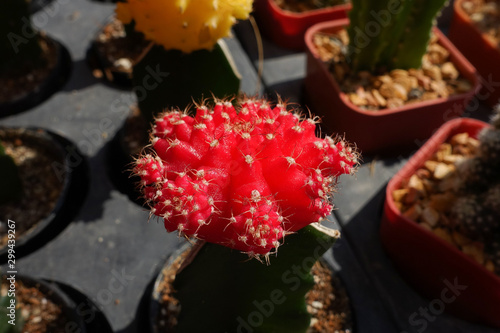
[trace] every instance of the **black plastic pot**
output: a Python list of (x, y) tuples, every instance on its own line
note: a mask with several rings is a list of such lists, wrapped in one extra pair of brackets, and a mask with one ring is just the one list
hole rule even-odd
[[(132, 67), (129, 71), (121, 70), (114, 65), (106, 53), (101, 50), (99, 46), (99, 36), (107, 26), (119, 21), (115, 19), (115, 15), (112, 15), (102, 24), (94, 34), (94, 36), (86, 52), (86, 61), (88, 65), (93, 71), (98, 69), (102, 74), (102, 81), (118, 88), (129, 90), (133, 88), (132, 71)], [(142, 34), (133, 30), (128, 32), (130, 35), (127, 34), (120, 42), (129, 41), (122, 45), (114, 45), (119, 48), (127, 50), (127, 52), (136, 53), (141, 45), (146, 49), (147, 45), (142, 45), (145, 40)], [(130, 50), (131, 45), (138, 48), (133, 50)]]
[(75, 288), (66, 284), (60, 282), (56, 282), (58, 288), (68, 296), (69, 296), (75, 305), (76, 314), (80, 317), (87, 332), (110, 333), (114, 333), (104, 313), (98, 308), (96, 304), (83, 293)]
[(46, 37), (50, 43), (54, 43), (57, 51), (57, 58), (55, 66), (42, 83), (34, 90), (24, 95), (15, 98), (8, 102), (0, 103), (0, 118), (18, 113), (29, 109), (43, 102), (60, 89), (68, 79), (70, 75), (72, 64), (71, 56), (63, 44), (47, 36)]
[[(15, 247), (16, 259), (34, 251), (44, 245), (62, 231), (72, 220), (78, 212), (87, 194), (89, 181), (89, 171), (86, 159), (74, 144), (62, 136), (47, 130), (38, 128), (0, 128), (0, 138), (6, 141), (21, 137), (23, 142), (36, 147), (54, 158), (52, 169), (63, 175), (61, 180), (63, 183), (60, 195), (52, 212), (42, 220), (37, 222), (24, 234), (16, 234)], [(8, 255), (8, 247), (0, 247), (0, 263), (6, 263)], [(1, 217), (6, 218), (15, 219), (15, 217)]]
[(87, 330), (82, 317), (77, 311), (78, 305), (64, 292), (63, 292), (55, 282), (40, 279), (28, 276), (16, 275), (14, 280), (22, 282), (25, 287), (35, 288), (49, 300), (60, 307), (62, 313), (67, 320), (65, 324), (65, 331), (82, 333), (91, 332)]
[(46, 6), (50, 4), (53, 0), (30, 0), (29, 7), (30, 5), (30, 10), (33, 14), (34, 13), (42, 9)]
[[(126, 143), (127, 132), (130, 131), (130, 126), (138, 126), (145, 129), (139, 133), (147, 133), (147, 126), (142, 117), (130, 115), (126, 120), (124, 125), (119, 129), (113, 139), (108, 143), (107, 152), (107, 169), (108, 175), (115, 188), (128, 197), (132, 201), (140, 206), (144, 206), (145, 202), (143, 195), (139, 190), (137, 185), (141, 178), (132, 173), (133, 164), (135, 157)], [(147, 145), (147, 136), (145, 139), (143, 146)], [(131, 124), (135, 122), (135, 125)]]

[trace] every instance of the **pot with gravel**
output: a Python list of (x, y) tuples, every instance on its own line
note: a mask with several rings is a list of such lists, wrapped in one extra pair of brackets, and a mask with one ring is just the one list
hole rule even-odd
[(498, 1), (484, 0), (473, 1), (467, 0), (455, 0), (453, 8), (454, 14), (450, 27), (448, 36), (454, 44), (467, 58), (477, 69), (482, 77), (482, 88), (478, 94), (478, 99), (485, 101), (492, 106), (496, 105), (500, 100), (500, 70), (496, 64), (500, 63), (499, 34), (500, 24), (500, 6)]
[(132, 88), (132, 74), (135, 63), (141, 59), (142, 55), (147, 49), (149, 43), (144, 37), (142, 33), (134, 30), (133, 22), (125, 24), (113, 16), (99, 29), (87, 52), (86, 60), (91, 69), (94, 76), (99, 79), (103, 79), (117, 86), (127, 88)]
[(71, 65), (70, 55), (63, 45), (41, 32), (34, 29), (31, 22), (31, 13), (28, 0), (5, 0), (2, 4), (2, 9), (0, 13), (0, 78), (0, 117), (2, 117), (26, 110), (40, 103), (49, 97), (63, 85), (69, 76)]
[(255, 15), (259, 27), (265, 37), (270, 39), (274, 43), (283, 47), (298, 50), (302, 50), (305, 48), (304, 35), (307, 29), (316, 23), (346, 18), (347, 14), (351, 7), (350, 1), (346, 0), (256, 0), (254, 3)]
[(87, 331), (81, 316), (77, 312), (76, 306), (72, 300), (53, 282), (49, 282), (39, 279), (26, 276), (16, 275), (6, 275), (2, 276), (0, 294), (0, 312), (2, 319), (0, 322), (0, 333), (7, 333), (34, 332), (52, 332), (56, 333), (71, 332), (77, 332), (84, 333)]
[(311, 324), (311, 314), (307, 311), (306, 294), (315, 284), (311, 270), (323, 253), (328, 250), (339, 236), (339, 232), (317, 223), (331, 213), (331, 197), (339, 175), (353, 173), (357, 163), (357, 153), (343, 139), (327, 137), (322, 140), (315, 135), (316, 119), (306, 119), (296, 111), (292, 113), (283, 103), (273, 106), (264, 100), (246, 99), (232, 103), (227, 100), (216, 100), (198, 105), (194, 117), (176, 108), (158, 117), (153, 128), (151, 150), (136, 161), (134, 172), (141, 177), (141, 189), (151, 209), (151, 215), (162, 219), (167, 231), (198, 240), (177, 271), (165, 276), (176, 276), (172, 283), (174, 300), (167, 293), (161, 314), (171, 312), (176, 332), (228, 331), (279, 332), (307, 332)]
[(323, 118), (326, 129), (345, 134), (346, 138), (356, 142), (363, 153), (399, 153), (405, 150), (417, 149), (419, 141), (427, 139), (444, 121), (460, 116), (480, 84), (476, 71), (437, 28), (432, 29), (435, 18), (444, 1), (393, 2), (388, 0), (376, 3), (368, 1), (353, 1), (349, 20), (321, 23), (310, 28), (306, 34), (307, 52), (307, 74), (305, 85), (308, 104), (314, 112)]
[(59, 233), (71, 220), (77, 213), (85, 197), (88, 184), (88, 171), (86, 161), (76, 147), (71, 142), (59, 135), (43, 129), (25, 128), (0, 128), (0, 168), (2, 176), (0, 180), (0, 262), (7, 262), (10, 253), (15, 253), (15, 258), (19, 258), (42, 246)]
[(499, 327), (498, 309), (500, 305), (500, 173), (500, 107), (492, 119), (492, 126), (480, 121), (464, 118), (460, 118), (446, 123), (408, 162), (390, 181), (386, 190), (386, 199), (381, 228), (381, 234), (383, 245), (403, 275), (427, 297), (440, 299), (444, 288), (450, 284), (460, 286), (453, 302), (446, 303), (446, 308), (464, 318)]

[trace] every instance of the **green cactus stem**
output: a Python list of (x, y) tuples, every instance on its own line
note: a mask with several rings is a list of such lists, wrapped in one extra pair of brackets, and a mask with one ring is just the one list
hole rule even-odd
[(166, 50), (161, 46), (155, 45), (139, 63), (134, 66), (133, 73), (134, 90), (137, 96), (139, 108), (148, 123), (152, 123), (155, 115), (170, 107), (178, 107), (182, 110), (195, 101), (199, 101), (214, 96), (222, 99), (226, 97), (237, 96), (240, 84), (240, 76), (224, 41), (220, 40), (212, 50), (199, 50), (187, 54), (177, 50)]
[(352, 9), (349, 14), (350, 24), (347, 29), (350, 41), (348, 52), (348, 58), (354, 71), (366, 70), (370, 71), (399, 69), (420, 68), (422, 59), (428, 45), (436, 16), (447, 0), (383, 0), (379, 1), (365, 0), (352, 0)]
[(223, 246), (207, 243), (203, 245), (187, 265), (178, 272), (174, 284), (176, 296), (180, 302), (181, 308), (176, 331), (180, 333), (187, 332), (244, 332), (305, 333), (309, 328), (311, 315), (307, 312), (305, 295), (315, 283), (310, 270), (314, 264), (334, 243), (339, 233), (315, 223), (308, 226), (284, 238), (286, 243), (279, 247), (278, 257), (271, 257), (268, 265), (253, 259), (242, 253)]
[(1, 175), (0, 182), (0, 204), (10, 201), (14, 200), (18, 200), (22, 197), (23, 193), (22, 184), (19, 174), (18, 168), (11, 156), (6, 154), (5, 149), (0, 142), (0, 171)]
[(21, 70), (29, 64), (37, 66), (43, 64), (42, 50), (40, 44), (40, 35), (33, 27), (31, 21), (31, 16), (27, 0), (2, 0), (2, 10), (0, 10), (0, 73), (12, 70)]

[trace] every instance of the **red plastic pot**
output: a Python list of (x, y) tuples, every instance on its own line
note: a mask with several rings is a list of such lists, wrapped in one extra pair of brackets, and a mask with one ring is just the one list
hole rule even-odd
[(500, 62), (500, 50), (497, 45), (485, 36), (481, 32), (474, 24), (467, 13), (463, 9), (463, 3), (468, 0), (456, 0), (454, 4), (454, 14), (448, 34), (449, 38), (470, 62), (475, 66), (482, 78), (482, 87), (477, 96), (481, 100), (485, 101), (492, 106), (498, 103), (500, 99), (500, 68), (498, 65)]
[(307, 45), (307, 75), (305, 81), (307, 104), (315, 115), (322, 117), (322, 124), (330, 132), (335, 132), (345, 136), (348, 141), (356, 143), (363, 154), (370, 153), (391, 154), (405, 150), (416, 149), (420, 146), (420, 142), (429, 138), (445, 121), (461, 116), (467, 104), (479, 88), (479, 78), (474, 68), (460, 53), (446, 37), (437, 28), (433, 31), (438, 37), (438, 42), (450, 52), (450, 58), (463, 77), (471, 81), (473, 89), (469, 92), (448, 97), (411, 104), (396, 108), (373, 111), (364, 110), (351, 103), (347, 95), (341, 91), (339, 85), (319, 57), (313, 43), (313, 37), (317, 32), (328, 33), (333, 33), (342, 29), (349, 24), (349, 20), (345, 19), (332, 22), (326, 22), (315, 25), (306, 32), (305, 40)]
[(386, 189), (386, 195), (380, 233), (382, 243), (387, 253), (403, 277), (420, 292), (432, 301), (428, 303), (438, 309), (442, 304), (445, 310), (455, 314), (464, 319), (482, 323), (500, 328), (500, 277), (488, 271), (456, 248), (401, 214), (396, 206), (392, 196), (393, 191), (399, 188), (403, 179), (409, 179), (431, 156), (438, 149), (439, 145), (455, 134), (464, 132), (468, 132), (471, 136), (476, 136), (479, 131), (489, 125), (481, 121), (465, 118), (459, 118), (448, 122), (439, 129), (389, 182)]
[(299, 13), (295, 13), (283, 10), (276, 4), (274, 0), (255, 0), (254, 7), (255, 16), (258, 21), (259, 27), (264, 35), (276, 44), (283, 47), (292, 49), (301, 50), (305, 48), (304, 35), (307, 29), (313, 25), (320, 22), (347, 18), (347, 11), (351, 9), (351, 3)]

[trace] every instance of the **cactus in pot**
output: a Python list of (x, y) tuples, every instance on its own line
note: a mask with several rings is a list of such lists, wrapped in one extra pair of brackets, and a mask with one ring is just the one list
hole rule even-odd
[(238, 95), (240, 78), (225, 44), (221, 39), (230, 34), (230, 29), (237, 19), (247, 19), (252, 8), (252, 0), (226, 1), (205, 0), (194, 2), (186, 1), (129, 0), (117, 3), (116, 12), (117, 18), (137, 31), (143, 33), (146, 39), (152, 42), (151, 48), (138, 63), (133, 66), (133, 83), (141, 112), (149, 123), (154, 120), (154, 115), (169, 107), (185, 108), (194, 101), (214, 95), (220, 98)]
[(463, 234), (472, 240), (482, 242), (485, 246), (485, 254), (495, 263), (496, 273), (500, 275), (500, 148), (500, 106), (497, 106), (494, 115), (491, 120), (491, 127), (484, 128), (478, 135), (479, 142), (475, 155), (463, 160), (457, 166), (457, 172), (460, 182), (458, 188), (458, 198), (451, 210), (451, 214), (457, 222)]
[(350, 23), (347, 29), (350, 41), (347, 52), (351, 67), (356, 72), (363, 70), (373, 71), (382, 70), (420, 68), (423, 56), (429, 43), (431, 35), (431, 29), (434, 25), (436, 16), (446, 2), (446, 0), (429, 1), (411, 0), (396, 1), (392, 0), (375, 1), (365, 0), (352, 0), (352, 9), (349, 14)]
[(195, 115), (190, 117), (186, 112), (174, 109), (159, 116), (153, 128), (150, 152), (138, 158), (133, 171), (141, 177), (141, 188), (151, 208), (151, 216), (162, 218), (167, 231), (198, 240), (197, 253), (187, 265), (177, 274), (174, 285), (181, 307), (177, 328), (178, 332), (225, 331), (234, 332), (245, 327), (247, 318), (261, 303), (272, 304), (273, 312), (252, 329), (256, 332), (307, 332), (310, 316), (307, 312), (304, 296), (314, 282), (310, 273), (312, 265), (338, 239), (338, 233), (319, 224), (332, 210), (331, 200), (339, 175), (353, 173), (357, 163), (357, 152), (342, 139), (327, 137), (322, 139), (315, 136), (316, 121), (289, 111), (283, 103), (273, 106), (264, 100), (244, 99), (233, 103), (227, 99), (197, 105)]

